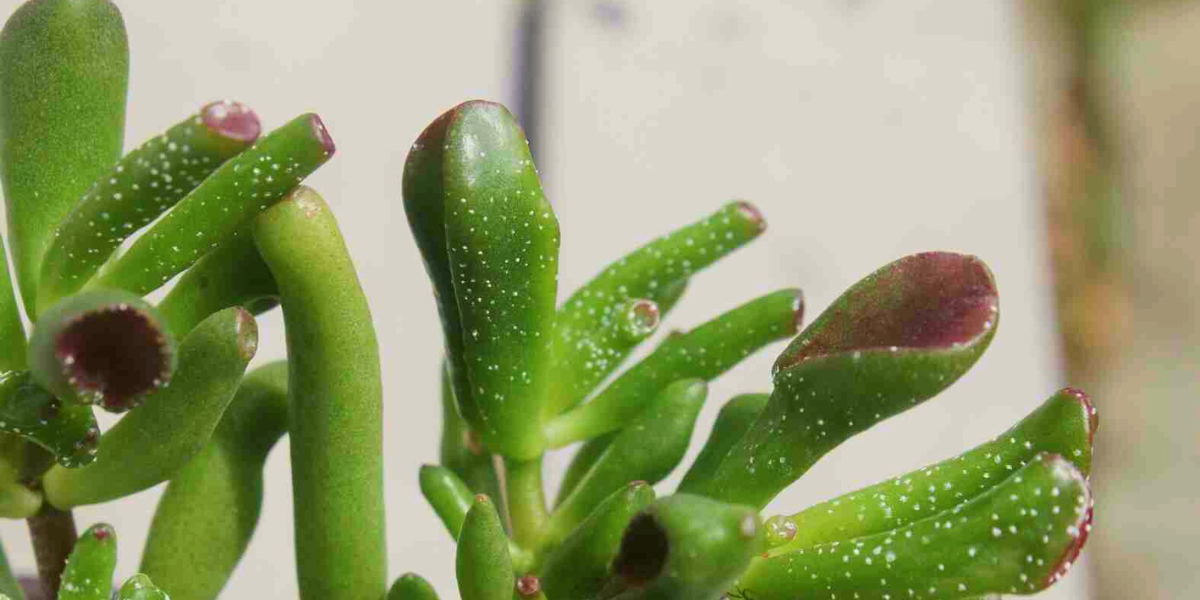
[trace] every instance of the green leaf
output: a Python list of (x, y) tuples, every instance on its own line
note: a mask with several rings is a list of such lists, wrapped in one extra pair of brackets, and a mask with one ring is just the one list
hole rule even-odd
[(258, 216), (254, 225), (254, 240), (278, 284), (287, 336), (289, 371), (289, 425), (296, 548), (302, 600), (379, 600), (387, 590), (382, 451), (382, 395), (378, 346), (369, 308), (344, 241), (328, 204), (314, 191), (303, 186)]
[(1090, 473), (1094, 436), (1097, 426), (1096, 411), (1088, 397), (1080, 391), (1068, 388), (1057, 393), (1010, 429), (992, 440), (958, 456), (816, 505), (789, 517), (796, 526), (797, 536), (771, 553), (779, 553), (838, 540), (846, 540), (897, 528), (954, 507), (1003, 482), (1014, 472), (1044, 452), (1064, 456), (1086, 477)]
[(15, 268), (27, 312), (36, 319), (36, 294), (43, 256), (51, 244), (55, 228), (94, 181), (103, 176), (122, 154), (129, 62), (127, 35), (119, 10), (110, 1), (42, 0), (24, 3), (8, 20), (0, 36), (0, 180), (3, 184)]
[(28, 369), (26, 335), (8, 265), (8, 260), (2, 239), (0, 239), (0, 373)]
[(747, 432), (764, 409), (770, 398), (770, 394), (744, 394), (735, 397), (724, 405), (718, 415), (708, 439), (681, 481), (681, 487), (688, 485), (689, 481), (709, 476), (715, 473), (725, 455)]
[(706, 498), (684, 494), (677, 494), (659, 500), (630, 523), (624, 534), (619, 553), (613, 564), (613, 570), (617, 577), (611, 591), (622, 591), (618, 597), (624, 600), (645, 599), (668, 599), (717, 600), (763, 547), (761, 524), (755, 511), (748, 507), (728, 504)]
[(18, 436), (51, 452), (59, 464), (69, 468), (85, 466), (95, 460), (101, 435), (94, 414), (89, 406), (63, 402), (35, 383), (29, 371), (0, 376), (0, 431)]
[(125, 289), (141, 295), (159, 288), (229, 238), (256, 215), (277, 202), (295, 188), (305, 178), (333, 156), (336, 148), (320, 118), (314, 114), (304, 114), (259, 139), (254, 145), (226, 162), (185, 197), (161, 220), (149, 228), (124, 254), (108, 265), (105, 271), (89, 285)]
[(514, 576), (507, 538), (495, 507), (486, 495), (478, 495), (466, 516), (458, 542), (456, 558), (456, 572), (461, 600), (512, 600), (514, 589)]
[(558, 311), (552, 353), (555, 366), (553, 373), (553, 415), (577, 405), (616, 368), (636, 345), (611, 336), (612, 323), (629, 299), (643, 299), (656, 303), (663, 318), (678, 300), (691, 276), (756, 238), (765, 230), (766, 224), (760, 212), (750, 202), (738, 201), (728, 204), (712, 215), (659, 238), (605, 267), (597, 276), (571, 295)]
[(0, 545), (0, 598), (8, 597), (12, 600), (25, 600), (25, 595), (18, 581), (11, 571), (6, 554), (2, 545)]
[(593, 400), (550, 421), (546, 426), (546, 437), (551, 447), (557, 448), (604, 434), (621, 428), (645, 408), (645, 399), (654, 397), (667, 385), (680, 379), (695, 378), (711, 381), (766, 345), (795, 334), (803, 312), (802, 296), (798, 290), (787, 289), (763, 296), (717, 317), (689, 332), (668, 337), (655, 351), (619, 377)]
[(443, 421), (439, 455), (442, 465), (451, 470), (466, 484), (473, 494), (487, 494), (496, 503), (498, 512), (506, 514), (494, 461), (493, 456), (487, 449), (478, 435), (471, 431), (465, 420), (458, 415), (451, 385), (448, 365), (444, 364), (441, 370), (442, 379), (441, 398)]
[(910, 256), (887, 265), (851, 287), (780, 355), (775, 364), (774, 387), (770, 401), (749, 431), (730, 449), (713, 475), (693, 478), (679, 490), (760, 508), (807, 471), (822, 456), (852, 436), (939, 393), (966, 372), (986, 349), (996, 330), (998, 303), (994, 280), (984, 263), (973, 257), (949, 253), (928, 253)]
[(762, 600), (859, 595), (865, 598), (935, 597), (950, 600), (994, 593), (1030, 594), (1042, 590), (1063, 576), (1082, 548), (1091, 525), (1091, 496), (1084, 477), (1069, 461), (1057, 456), (1042, 454), (999, 485), (962, 504), (897, 529), (847, 541), (829, 543), (755, 561), (737, 583), (739, 588)]
[(258, 368), (246, 374), (212, 436), (201, 452), (172, 476), (153, 516), (139, 570), (170, 592), (174, 600), (215, 600), (242, 557), (255, 530), (262, 508), (264, 482), (263, 470), (269, 452), (287, 429), (287, 363), (279, 361)]
[(122, 412), (138, 406), (150, 395), (170, 383), (176, 364), (175, 340), (159, 312), (138, 296), (124, 290), (92, 290), (67, 298), (43, 313), (36, 323), (30, 343), (30, 361), (34, 380), (61, 398), (82, 403), (97, 404), (112, 412)]
[(666, 387), (650, 405), (616, 436), (572, 491), (554, 511), (546, 534), (552, 540), (561, 539), (567, 535), (608, 497), (632, 481), (639, 480), (653, 485), (666, 477), (678, 465), (685, 455), (695, 423), (707, 395), (707, 386), (701, 379), (681, 380)]
[(128, 579), (121, 587), (118, 593), (116, 600), (171, 600), (171, 597), (164, 591), (155, 585), (149, 576), (139, 573)]
[(117, 544), (115, 530), (109, 524), (97, 524), (88, 529), (77, 541), (67, 561), (62, 577), (62, 582), (57, 596), (58, 600), (110, 600), (112, 593), (113, 579), (117, 558)]
[(448, 128), (443, 161), (446, 243), (464, 343), (463, 354), (474, 408), (460, 406), (460, 412), (494, 452), (520, 461), (539, 457), (544, 447), (540, 428), (548, 410), (549, 348), (553, 334), (558, 267), (559, 225), (543, 192), (523, 132), (513, 116), (499, 104), (472, 101), (454, 109)]
[(38, 290), (38, 308), (42, 309), (79, 290), (90, 280), (124, 240), (165, 212), (196, 187), (229, 158), (241, 152), (257, 139), (260, 127), (257, 115), (239, 102), (213, 102), (126, 155), (85, 193), (59, 225), (42, 264)]
[(555, 499), (555, 506), (561, 505), (564, 500), (573, 492), (583, 478), (596, 462), (604, 453), (620, 432), (609, 433), (589, 440), (580, 447), (572, 458), (565, 472)]
[[(30, 518), (37, 514), (43, 505), (43, 497), (37, 490), (31, 489), (28, 483), (54, 460), (52, 456), (40, 447), (30, 443), (16, 435), (0, 432), (0, 518), (19, 519)], [(3, 590), (3, 570), (0, 568), (0, 590)]]
[(450, 469), (433, 465), (424, 465), (420, 468), (419, 479), (421, 493), (434, 510), (453, 538), (457, 540), (467, 513), (474, 501), (474, 495), (468, 486)]
[(569, 598), (576, 599), (595, 598), (612, 576), (611, 566), (619, 550), (624, 531), (634, 517), (649, 506), (655, 499), (653, 488), (644, 481), (636, 481), (615, 492), (595, 509), (573, 532), (550, 552), (540, 573), (542, 587), (549, 598)]
[(55, 465), (45, 476), (43, 484), (47, 499), (53, 505), (62, 509), (108, 501), (141, 491), (169, 479), (204, 448), (233, 397), (246, 367), (257, 349), (257, 326), (252, 316), (240, 308), (231, 308), (211, 316), (185, 338), (179, 348), (179, 366), (169, 386), (150, 396), (144, 405), (130, 412), (101, 437), (96, 461), (86, 467), (70, 469)]
[(395, 581), (389, 591), (386, 600), (439, 600), (436, 592), (430, 583), (420, 576), (412, 572), (404, 574)]

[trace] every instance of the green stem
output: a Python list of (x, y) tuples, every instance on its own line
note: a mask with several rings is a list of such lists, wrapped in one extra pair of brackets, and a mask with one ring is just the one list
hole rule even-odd
[(512, 527), (512, 537), (519, 546), (526, 549), (535, 547), (543, 532), (544, 526), (548, 519), (542, 476), (543, 461), (541, 456), (533, 460), (521, 461), (505, 458), (505, 473), (508, 505)]
[(55, 595), (60, 586), (66, 563), (78, 537), (73, 515), (70, 510), (58, 510), (47, 502), (37, 514), (27, 519), (27, 523), (32, 541), (40, 578), (43, 585), (50, 595)]

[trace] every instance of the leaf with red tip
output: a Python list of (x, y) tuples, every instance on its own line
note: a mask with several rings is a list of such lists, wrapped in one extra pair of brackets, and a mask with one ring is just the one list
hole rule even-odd
[(213, 102), (126, 155), (82, 196), (57, 228), (53, 241), (44, 258), (38, 286), (38, 308), (43, 309), (83, 287), (126, 239), (172, 207), (229, 159), (249, 147), (258, 137), (261, 125), (255, 112), (238, 102)]
[(47, 310), (36, 323), (30, 343), (31, 367), (35, 380), (60, 398), (91, 404), (98, 404), (111, 412), (123, 412), (140, 404), (146, 396), (170, 382), (175, 366), (175, 341), (159, 313), (140, 297), (120, 290), (94, 290), (70, 297)]
[(116, 533), (109, 524), (98, 524), (91, 527), (79, 537), (67, 561), (58, 593), (57, 600), (110, 600), (112, 594), (113, 576), (116, 567), (117, 553)]
[(19, 436), (51, 452), (59, 464), (65, 467), (80, 467), (91, 463), (96, 456), (100, 434), (92, 409), (88, 406), (62, 401), (35, 383), (29, 372), (18, 372), (0, 376), (0, 431)]
[(774, 389), (766, 408), (746, 435), (730, 450), (712, 476), (693, 480), (681, 490), (762, 508), (781, 491), (804, 474), (819, 458), (852, 436), (939, 393), (967, 371), (987, 347), (996, 331), (998, 300), (994, 281), (987, 267), (974, 257), (949, 253), (928, 253), (910, 256), (891, 263), (854, 285), (792, 343), (775, 362)]
[(1092, 498), (1084, 476), (1065, 458), (1043, 453), (997, 486), (964, 503), (896, 529), (846, 541), (830, 543), (755, 560), (738, 581), (737, 586), (763, 600), (859, 595), (874, 598), (934, 597), (949, 600), (971, 598), (990, 593), (1032, 594), (1049, 586), (1065, 574), (1083, 546), (1091, 526)]

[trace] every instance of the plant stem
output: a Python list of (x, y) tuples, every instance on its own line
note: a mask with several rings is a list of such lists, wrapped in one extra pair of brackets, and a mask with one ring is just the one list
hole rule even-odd
[(505, 458), (505, 472), (507, 496), (512, 528), (512, 538), (522, 549), (534, 549), (541, 536), (548, 517), (542, 478), (542, 456), (535, 459), (528, 461), (521, 461)]
[(42, 583), (48, 595), (56, 595), (59, 588), (66, 563), (78, 536), (73, 515), (70, 510), (62, 511), (46, 503), (37, 514), (26, 519), (32, 540), (39, 573)]

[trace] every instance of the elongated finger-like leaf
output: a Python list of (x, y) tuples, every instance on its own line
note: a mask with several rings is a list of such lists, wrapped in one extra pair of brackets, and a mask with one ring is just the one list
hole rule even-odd
[(770, 400), (752, 427), (727, 454), (713, 475), (693, 478), (680, 490), (761, 508), (808, 469), (823, 455), (852, 436), (939, 393), (969, 369), (987, 347), (994, 334), (999, 313), (995, 283), (985, 264), (973, 257), (949, 253), (928, 253), (910, 256), (891, 263), (851, 287), (782, 353), (775, 364), (775, 387)]
[(117, 557), (117, 541), (114, 529), (109, 524), (98, 524), (91, 527), (80, 536), (68, 558), (57, 597), (60, 600), (110, 600), (112, 594), (113, 578)]
[(507, 538), (499, 516), (487, 495), (478, 495), (467, 514), (458, 541), (456, 559), (456, 572), (461, 600), (512, 600), (514, 589), (514, 576)]
[[(578, 404), (577, 396), (585, 395), (593, 389), (610, 373), (616, 368), (630, 351), (656, 331), (660, 321), (660, 308), (654, 301), (642, 298), (627, 298), (604, 310), (605, 316), (593, 330), (569, 334), (572, 338), (571, 345), (564, 348), (562, 342), (556, 343), (553, 352), (552, 413), (557, 414), (564, 407), (572, 407)], [(556, 341), (563, 338), (560, 326), (556, 331)]]
[(80, 467), (91, 463), (96, 458), (100, 434), (94, 414), (89, 406), (61, 401), (34, 382), (29, 372), (17, 372), (0, 376), (0, 431), (18, 436), (51, 452), (59, 464), (65, 467)]
[(710, 476), (716, 471), (724, 457), (733, 446), (742, 438), (762, 412), (770, 398), (770, 394), (744, 394), (733, 398), (723, 406), (717, 417), (709, 437), (682, 480), (681, 486), (686, 486), (690, 480)]
[(493, 454), (489, 452), (478, 435), (472, 431), (464, 419), (458, 414), (450, 378), (449, 366), (445, 363), (442, 370), (441, 400), (443, 421), (439, 455), (442, 465), (451, 470), (468, 486), (473, 494), (485, 494), (492, 498), (500, 514), (506, 514)]
[(386, 600), (438, 600), (438, 596), (432, 585), (419, 575), (410, 572), (404, 574), (395, 581), (389, 591)]
[(302, 600), (379, 600), (387, 591), (384, 527), (382, 447), (382, 396), (378, 348), (369, 308), (334, 216), (323, 199), (312, 189), (302, 186), (263, 213), (254, 222), (254, 238), (279, 287), (287, 335), (289, 374), (289, 430), (293, 484), (294, 518), (300, 590)]
[(121, 587), (117, 595), (116, 600), (171, 600), (171, 596), (154, 584), (150, 577), (144, 574), (139, 573), (129, 578)]
[(1085, 543), (1091, 520), (1091, 496), (1082, 473), (1062, 457), (1042, 454), (997, 486), (970, 501), (901, 528), (848, 541), (825, 544), (755, 561), (740, 579), (739, 587), (764, 600), (860, 595), (864, 597), (917, 597), (953, 599), (974, 597), (990, 593), (1030, 594), (1045, 588), (1065, 574)]
[(128, 154), (82, 196), (59, 226), (43, 261), (38, 291), (38, 308), (45, 308), (79, 289), (90, 280), (124, 240), (173, 206), (227, 160), (245, 149), (257, 139), (261, 127), (257, 115), (241, 103), (225, 101), (210, 104)]
[(580, 407), (555, 418), (546, 424), (546, 437), (551, 447), (560, 447), (619, 429), (645, 408), (645, 399), (654, 397), (671, 382), (686, 378), (714, 379), (762, 347), (795, 334), (803, 314), (802, 294), (798, 291), (789, 289), (766, 295), (719, 316), (687, 333), (670, 336), (651, 354), (618, 378), (594, 399)]
[(680, 381), (666, 387), (648, 408), (615, 437), (612, 442), (576, 486), (574, 490), (555, 510), (547, 529), (551, 539), (562, 539), (608, 497), (632, 481), (641, 480), (652, 485), (665, 478), (679, 463), (686, 452), (697, 417), (707, 395), (707, 385), (701, 380), (692, 379)]
[(270, 450), (287, 429), (287, 363), (280, 361), (255, 369), (246, 375), (209, 441), (200, 453), (172, 476), (154, 514), (139, 569), (169, 592), (174, 600), (215, 600), (241, 559), (254, 532), (261, 512), (263, 497), (263, 468)]
[(620, 432), (612, 432), (587, 441), (578, 449), (572, 458), (563, 476), (555, 501), (555, 506), (561, 505), (564, 500), (572, 493), (579, 483), (596, 462), (604, 453)]
[(211, 316), (184, 339), (179, 348), (179, 366), (170, 386), (149, 397), (145, 404), (127, 415), (101, 437), (96, 461), (85, 467), (72, 469), (56, 466), (46, 474), (43, 483), (48, 501), (59, 509), (107, 501), (141, 491), (170, 478), (205, 448), (238, 386), (245, 369), (257, 349), (257, 327), (252, 315), (239, 308), (231, 308)]
[(27, 340), (19, 309), (16, 292), (13, 288), (11, 276), (9, 271), (7, 255), (2, 239), (0, 239), (0, 372), (5, 372), (23, 370), (27, 368)]
[(97, 285), (124, 289), (140, 294), (146, 294), (160, 287), (234, 234), (243, 224), (282, 198), (305, 178), (332, 157), (336, 148), (321, 119), (316, 114), (304, 114), (262, 137), (253, 146), (226, 162), (179, 202), (175, 208), (154, 225), (93, 282)]
[(36, 294), (42, 259), (52, 241), (54, 229), (93, 182), (100, 178), (122, 155), (129, 62), (128, 45), (124, 23), (117, 7), (108, 1), (42, 0), (24, 3), (8, 20), (0, 36), (0, 179), (3, 183), (14, 262), (27, 311), (35, 318)]
[(474, 495), (466, 484), (450, 469), (432, 465), (424, 465), (420, 468), (419, 481), (422, 494), (438, 516), (454, 539), (458, 539), (466, 515), (474, 501)]
[(634, 517), (649, 506), (655, 499), (653, 488), (645, 482), (635, 481), (614, 493), (596, 508), (580, 525), (549, 554), (541, 571), (541, 584), (549, 598), (595, 598), (612, 576), (611, 565), (619, 550), (624, 531)]
[(759, 236), (767, 226), (760, 212), (750, 203), (737, 200), (704, 219), (659, 238), (609, 265), (598, 275), (574, 293), (558, 310), (552, 355), (557, 366), (553, 374), (553, 410), (555, 414), (578, 405), (603, 379), (615, 369), (636, 345), (605, 334), (622, 310), (626, 300), (642, 298), (656, 303), (662, 316), (669, 312), (691, 276)]
[(958, 456), (819, 504), (787, 518), (793, 522), (798, 535), (780, 547), (771, 549), (774, 554), (838, 540), (845, 540), (897, 528), (956, 506), (1003, 482), (1014, 472), (1043, 452), (1060, 455), (1066, 458), (1086, 477), (1090, 472), (1094, 436), (1097, 425), (1096, 411), (1088, 397), (1080, 391), (1068, 388), (1060, 391), (1011, 428), (994, 439)]
[(544, 448), (540, 427), (548, 409), (550, 364), (549, 349), (553, 333), (558, 270), (559, 230), (557, 220), (543, 192), (523, 132), (513, 116), (502, 105), (472, 101), (455, 108), (449, 122), (443, 161), (446, 243), (464, 343), (463, 352), (475, 408), (460, 411), (493, 451), (518, 461), (536, 458)]
[(612, 566), (616, 576), (611, 589), (625, 591), (616, 597), (624, 599), (662, 599), (687, 598), (697, 600), (714, 600), (722, 595), (762, 548), (761, 524), (756, 513), (749, 507), (727, 504), (697, 496), (678, 494), (658, 500), (645, 512), (634, 518), (624, 533), (619, 553)]
[(278, 288), (270, 271), (256, 247), (249, 227), (243, 227), (205, 256), (184, 273), (159, 304), (158, 309), (176, 337), (181, 338), (205, 318), (218, 311), (234, 306), (243, 306), (256, 316), (278, 305)]
[(124, 290), (91, 290), (71, 297), (48, 309), (36, 322), (30, 344), (30, 361), (34, 380), (61, 398), (89, 404), (98, 404), (111, 412), (122, 412), (138, 405), (149, 395), (170, 382), (176, 363), (175, 340), (159, 312), (139, 297)]

